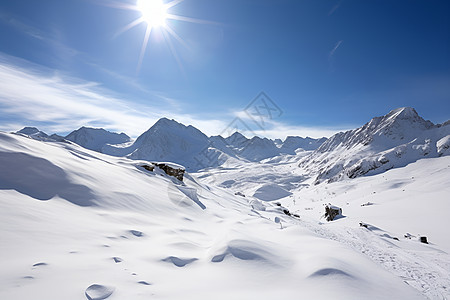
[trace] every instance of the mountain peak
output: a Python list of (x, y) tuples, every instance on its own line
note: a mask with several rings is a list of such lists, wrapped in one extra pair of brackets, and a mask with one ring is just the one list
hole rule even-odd
[(400, 130), (406, 132), (411, 131), (412, 128), (421, 129), (419, 130), (429, 129), (435, 126), (432, 122), (424, 120), (416, 111), (414, 108), (408, 107), (401, 107), (391, 111), (381, 119), (380, 127), (389, 128), (389, 130), (396, 128), (396, 131)]
[(19, 134), (27, 136), (30, 138), (37, 140), (46, 140), (48, 139), (48, 135), (44, 132), (40, 131), (38, 128), (34, 127), (24, 127), (24, 128), (16, 132), (16, 134)]
[(386, 116), (388, 118), (411, 119), (421, 118), (418, 114), (414, 108), (408, 107), (402, 107), (393, 110), (389, 112)]
[(245, 138), (245, 136), (239, 132), (237, 131), (236, 130), (233, 134), (226, 138), (234, 139), (239, 138)]
[(130, 141), (130, 137), (124, 133), (116, 133), (108, 131), (102, 128), (93, 128), (84, 126), (72, 132), (65, 137), (66, 139), (84, 147), (88, 149), (96, 151), (100, 151), (107, 144), (119, 144), (126, 143)]
[(40, 132), (40, 130), (38, 128), (34, 127), (24, 127), (24, 128), (16, 132), (17, 133), (19, 133), (27, 135), (32, 135)]
[(185, 127), (184, 125), (178, 122), (173, 119), (165, 118), (167, 117), (163, 117), (156, 121), (155, 124), (151, 127), (154, 128), (162, 126), (181, 126)]

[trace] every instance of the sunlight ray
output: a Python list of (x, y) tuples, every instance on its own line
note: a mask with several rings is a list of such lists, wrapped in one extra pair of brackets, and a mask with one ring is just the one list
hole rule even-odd
[(218, 25), (222, 25), (221, 23), (205, 20), (194, 18), (187, 17), (178, 15), (171, 14), (167, 14), (167, 18), (170, 19), (176, 20), (193, 23), (201, 24)]
[(134, 21), (128, 24), (118, 31), (113, 37), (114, 38), (116, 38), (122, 34), (136, 26), (141, 24), (144, 21), (142, 16)]
[(115, 8), (127, 10), (132, 10), (136, 11), (137, 9), (135, 5), (123, 3), (115, 1), (109, 1), (111, 0), (105, 1), (107, 0), (100, 1), (102, 0), (96, 0), (95, 2), (98, 4), (103, 6)]
[(167, 32), (177, 40), (181, 44), (187, 49), (189, 50), (190, 48), (188, 44), (172, 29), (168, 24), (165, 28)]
[(184, 77), (187, 78), (186, 73), (183, 66), (180, 58), (178, 55), (170, 38), (170, 36), (167, 36), (165, 32), (163, 30), (163, 34), (164, 38), (168, 44), (171, 52), (177, 62), (179, 68)]
[(183, 2), (185, 0), (127, 0), (130, 2), (135, 2), (135, 4), (127, 3), (121, 3), (116, 0), (91, 0), (102, 5), (127, 10), (135, 11), (140, 14), (138, 18), (118, 30), (113, 36), (114, 39), (133, 28), (141, 24), (146, 24), (144, 37), (138, 58), (137, 73), (139, 73), (143, 63), (146, 52), (149, 47), (151, 34), (154, 28), (160, 30), (163, 35), (163, 42), (168, 44), (171, 53), (176, 60), (183, 74), (184, 74), (184, 69), (181, 62), (181, 58), (176, 51), (178, 46), (176, 42), (172, 41), (173, 39), (180, 43), (186, 50), (191, 50), (189, 44), (176, 32), (175, 28), (169, 23), (178, 21), (199, 24), (205, 24), (218, 26), (222, 26), (223, 24), (206, 20), (177, 15), (177, 14), (168, 12), (169, 9)]
[(142, 65), (143, 59), (144, 58), (148, 43), (152, 28), (151, 26), (147, 26), (144, 39), (142, 46), (138, 64), (137, 70), (138, 74)]
[(167, 9), (171, 8), (171, 7), (175, 6), (184, 1), (185, 0), (174, 0), (166, 4)]

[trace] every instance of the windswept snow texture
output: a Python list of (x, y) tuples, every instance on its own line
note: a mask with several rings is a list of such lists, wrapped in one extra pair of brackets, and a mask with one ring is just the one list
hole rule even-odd
[(384, 116), (374, 118), (363, 126), (357, 129), (336, 134), (323, 143), (317, 150), (302, 159), (299, 165), (308, 174), (316, 177), (316, 184), (323, 182), (332, 182), (348, 178), (354, 178), (364, 175), (378, 174), (390, 169), (405, 166), (420, 159), (435, 157), (448, 154), (445, 137), (450, 134), (450, 124), (436, 125), (421, 118), (413, 108), (404, 107), (394, 110)]
[[(0, 227), (2, 267), (0, 271), (0, 299), (119, 299), (391, 299), (421, 299), (436, 292), (448, 297), (448, 255), (439, 250), (439, 245), (427, 245), (412, 241), (393, 241), (378, 232), (373, 233), (364, 228), (355, 228), (353, 223), (347, 235), (345, 228), (321, 225), (316, 221), (309, 222), (286, 216), (276, 204), (265, 202), (266, 210), (253, 210), (246, 197), (238, 196), (219, 188), (202, 184), (188, 173), (184, 182), (175, 184), (170, 177), (137, 168), (143, 162), (108, 156), (66, 143), (47, 143), (12, 134), (0, 133), (0, 153), (3, 162), (8, 161), (9, 166), (18, 165), (17, 175), (27, 171), (36, 172), (43, 166), (63, 173), (63, 185), (84, 187), (79, 196), (90, 199), (86, 206), (61, 195), (61, 191), (40, 196), (31, 191), (47, 185), (54, 185), (53, 177), (31, 176), (8, 181), (2, 168), (0, 196)], [(183, 204), (167, 192), (179, 186), (195, 189), (198, 200), (206, 205), (204, 210), (182, 192), (177, 193)], [(431, 279), (424, 279), (424, 288), (418, 287), (420, 281), (414, 275), (435, 276), (437, 284), (429, 285)], [(389, 268), (391, 262), (399, 271), (402, 277)], [(120, 257), (121, 263), (115, 262), (111, 257)], [(276, 217), (281, 222), (283, 229), (274, 221)], [(444, 168), (440, 176), (449, 175)], [(420, 267), (414, 265), (413, 260), (419, 261)], [(27, 165), (21, 162), (26, 157)], [(439, 160), (449, 160), (442, 156)]]
[(125, 143), (130, 142), (130, 137), (124, 133), (120, 133), (120, 134), (107, 131), (101, 128), (95, 128), (81, 127), (81, 128), (72, 132), (66, 136), (66, 139), (75, 143), (87, 149), (88, 149), (100, 152), (102, 151), (103, 147), (109, 144), (121, 144)]

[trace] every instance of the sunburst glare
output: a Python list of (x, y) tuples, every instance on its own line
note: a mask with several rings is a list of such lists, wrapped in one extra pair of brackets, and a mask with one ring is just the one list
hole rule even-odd
[(164, 26), (167, 18), (167, 6), (160, 0), (138, 0), (136, 4), (137, 7), (142, 14), (142, 16), (146, 23), (153, 28), (153, 27), (157, 27)]
[(182, 46), (187, 47), (186, 43), (175, 31), (170, 25), (168, 21), (170, 20), (202, 24), (219, 25), (218, 23), (192, 18), (171, 13), (169, 10), (173, 7), (184, 1), (185, 0), (173, 0), (169, 2), (165, 2), (162, 0), (137, 0), (135, 5), (128, 5), (113, 3), (109, 3), (109, 5), (120, 9), (134, 10), (140, 13), (140, 17), (134, 20), (122, 28), (115, 36), (118, 36), (134, 27), (143, 23), (147, 25), (139, 57), (137, 69), (138, 73), (140, 69), (150, 41), (150, 37), (153, 31), (157, 30), (161, 31), (162, 35), (167, 43), (172, 54), (176, 60), (181, 70), (183, 70), (181, 63), (171, 39), (172, 38), (179, 42)]

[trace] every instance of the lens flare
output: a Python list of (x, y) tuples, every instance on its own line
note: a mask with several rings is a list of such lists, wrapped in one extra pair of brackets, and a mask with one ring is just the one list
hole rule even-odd
[(141, 13), (144, 20), (149, 26), (154, 27), (158, 27), (165, 26), (167, 17), (167, 8), (165, 4), (160, 0), (138, 0), (136, 4), (137, 8)]

